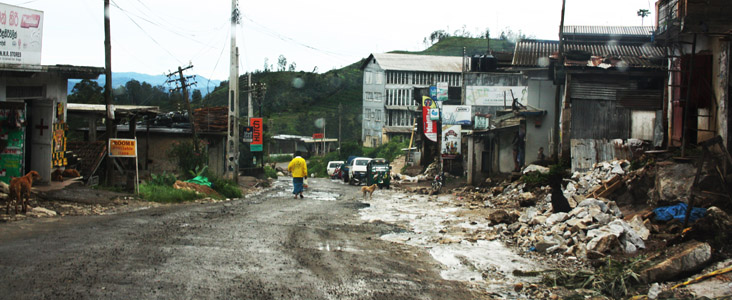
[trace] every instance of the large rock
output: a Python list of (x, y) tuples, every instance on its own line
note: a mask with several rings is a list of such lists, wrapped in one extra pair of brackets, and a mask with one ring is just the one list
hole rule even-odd
[(710, 245), (706, 243), (695, 241), (691, 241), (678, 245), (674, 246), (667, 250), (666, 255), (652, 266), (644, 270), (640, 273), (642, 279), (648, 283), (665, 281), (677, 279), (681, 275), (686, 273), (695, 272), (705, 267), (711, 259), (712, 249)]
[(637, 215), (632, 218), (628, 224), (629, 224), (631, 228), (635, 231), (642, 240), (647, 240), (650, 235), (650, 231), (645, 225), (641, 216)]
[(510, 224), (516, 221), (519, 218), (514, 214), (510, 214), (504, 210), (497, 210), (489, 215), (489, 220), (490, 220), (492, 224), (499, 224), (501, 223)]
[(549, 216), (546, 220), (546, 224), (550, 226), (566, 220), (568, 216), (568, 214), (563, 212), (558, 212), (560, 213), (555, 213)]
[(655, 188), (652, 200), (656, 203), (664, 204), (671, 203), (678, 201), (688, 203), (688, 197), (696, 170), (692, 164), (672, 164), (668, 165), (658, 165)]
[(57, 215), (58, 214), (54, 211), (41, 207), (33, 207), (26, 215), (34, 217), (53, 217)]
[(535, 216), (539, 214), (539, 210), (538, 209), (534, 207), (529, 207), (531, 208), (526, 209), (519, 219), (519, 222), (526, 223), (527, 223), (532, 220)]

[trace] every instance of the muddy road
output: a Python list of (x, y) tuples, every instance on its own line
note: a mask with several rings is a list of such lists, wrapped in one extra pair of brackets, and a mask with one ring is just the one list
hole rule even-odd
[(483, 296), (464, 282), (444, 280), (440, 275), (441, 267), (424, 248), (383, 240), (380, 236), (404, 230), (394, 225), (381, 222), (366, 222), (359, 217), (359, 211), (364, 205), (356, 187), (324, 179), (313, 179), (304, 199), (292, 200), (290, 178), (280, 178), (271, 189), (244, 199), (210, 204), (187, 204), (152, 208), (115, 215), (24, 220), (0, 225), (0, 298), (11, 299), (263, 299), (475, 299)]

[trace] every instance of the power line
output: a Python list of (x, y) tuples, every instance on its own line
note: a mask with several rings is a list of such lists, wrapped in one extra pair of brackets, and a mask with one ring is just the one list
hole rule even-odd
[(164, 47), (154, 38), (141, 27), (133, 18), (129, 16), (129, 14), (117, 5), (114, 0), (111, 1), (113, 5), (114, 6), (122, 11), (130, 20), (134, 24), (157, 45), (166, 52), (172, 57), (180, 63), (182, 64), (182, 62), (174, 55)]
[(340, 59), (344, 59), (349, 56), (347, 55), (317, 48), (301, 42), (270, 29), (258, 23), (248, 16), (243, 14), (242, 16), (248, 20), (253, 24), (262, 28), (265, 31), (259, 31), (279, 39), (283, 41), (293, 43), (306, 48), (334, 57)]

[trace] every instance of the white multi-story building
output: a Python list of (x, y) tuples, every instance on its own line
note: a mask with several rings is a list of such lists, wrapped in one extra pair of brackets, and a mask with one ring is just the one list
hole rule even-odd
[(409, 138), (415, 119), (418, 104), (413, 94), (415, 88), (426, 88), (439, 82), (447, 82), (449, 87), (460, 87), (462, 83), (462, 57), (382, 53), (383, 54), (371, 54), (361, 67), (364, 71), (363, 94), (362, 140), (364, 146), (375, 147), (387, 142), (395, 136), (405, 136)]

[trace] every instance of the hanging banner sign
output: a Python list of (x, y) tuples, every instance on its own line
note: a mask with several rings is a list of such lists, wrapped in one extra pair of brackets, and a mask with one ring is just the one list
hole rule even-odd
[(466, 86), (466, 105), (479, 106), (511, 106), (513, 101), (512, 95), (517, 98), (519, 103), (523, 105), (526, 105), (528, 101), (528, 86)]
[(41, 65), (41, 52), (43, 25), (43, 12), (38, 10), (34, 10), (16, 6), (0, 3), (0, 63)]
[(448, 99), (448, 83), (446, 82), (438, 82), (436, 86), (436, 96), (435, 100), (438, 101), (447, 101)]
[(442, 108), (442, 125), (471, 125), (472, 107), (465, 105), (444, 105)]
[(250, 118), (250, 126), (253, 127), (252, 141), (250, 144), (250, 151), (255, 152), (261, 152), (263, 149), (263, 118)]
[(461, 125), (443, 125), (442, 128), (442, 134), (443, 136), (441, 146), (441, 154), (443, 158), (452, 159), (456, 158), (457, 156), (461, 154)]
[(430, 97), (424, 96), (422, 102), (423, 106), (422, 111), (423, 116), (422, 116), (424, 132), (425, 137), (433, 142), (437, 142), (437, 122), (430, 120), (430, 116), (429, 116), (431, 108), (437, 108), (434, 102)]
[(247, 143), (251, 143), (253, 140), (253, 131), (254, 131), (253, 127), (249, 126), (245, 126), (244, 128), (243, 126), (243, 142)]

